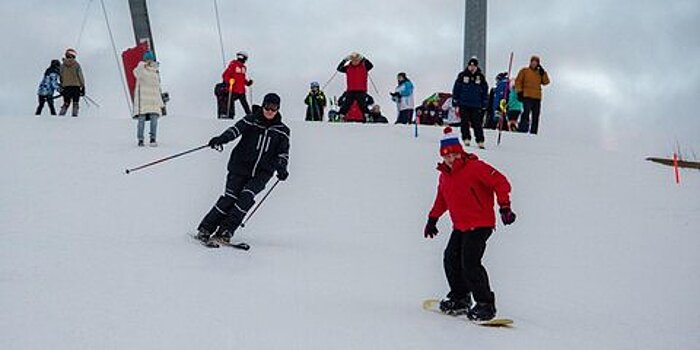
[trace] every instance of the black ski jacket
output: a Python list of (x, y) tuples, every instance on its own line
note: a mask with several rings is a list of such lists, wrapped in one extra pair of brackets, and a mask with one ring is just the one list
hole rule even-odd
[(234, 173), (246, 176), (266, 175), (271, 177), (275, 171), (286, 170), (288, 165), (290, 140), (290, 130), (282, 121), (279, 111), (272, 120), (268, 120), (264, 117), (261, 106), (254, 105), (251, 113), (223, 132), (220, 136), (225, 144), (241, 136), (240, 140), (231, 153), (228, 165), (228, 171)]

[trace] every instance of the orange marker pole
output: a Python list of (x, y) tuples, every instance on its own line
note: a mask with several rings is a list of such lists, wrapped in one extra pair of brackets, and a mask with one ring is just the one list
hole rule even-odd
[(230, 117), (231, 107), (231, 102), (233, 87), (235, 80), (234, 78), (230, 78), (229, 80), (228, 93), (227, 112), (227, 113), (226, 117), (229, 118)]
[(675, 180), (677, 184), (680, 184), (680, 177), (678, 165), (678, 159), (677, 154), (678, 153), (674, 152), (673, 157), (673, 161), (675, 176)]

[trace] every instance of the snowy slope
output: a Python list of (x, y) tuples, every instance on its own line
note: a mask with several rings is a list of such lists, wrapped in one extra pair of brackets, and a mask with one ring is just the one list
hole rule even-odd
[(439, 238), (428, 242), (421, 232), (435, 192), (438, 128), (423, 128), (417, 140), (409, 127), (289, 123), (292, 130), (291, 177), (274, 191), (254, 218), (236, 234), (253, 246), (248, 253), (228, 249), (206, 250), (187, 237), (222, 190), (230, 144), (223, 155), (208, 149), (125, 176), (124, 169), (200, 145), (230, 123), (173, 115), (161, 120), (160, 148), (135, 148), (135, 125), (128, 119), (91, 118), (7, 117), (0, 118), (0, 239), (0, 349), (452, 349), (693, 349), (700, 341), (699, 268), (700, 172), (683, 172), (683, 185), (674, 185), (670, 169), (574, 140), (547, 136), (505, 135), (503, 144), (496, 149), (493, 134), (487, 133), (489, 149), (477, 154), (504, 172), (513, 184), (513, 207), (519, 218), (513, 226), (499, 228), (490, 240), (485, 260), (497, 298), (499, 314), (516, 320), (515, 329), (482, 329), (420, 310), (421, 299), (443, 296), (447, 289), (440, 262), (450, 227), (448, 216), (441, 218)]

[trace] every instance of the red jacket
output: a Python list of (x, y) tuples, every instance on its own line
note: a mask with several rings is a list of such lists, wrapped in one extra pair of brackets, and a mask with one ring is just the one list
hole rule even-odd
[(494, 192), (500, 207), (509, 207), (511, 186), (505, 176), (488, 164), (478, 159), (477, 155), (464, 153), (460, 159), (455, 160), (451, 169), (445, 163), (440, 163), (437, 168), (440, 172), (438, 189), (435, 201), (429, 214), (430, 218), (439, 218), (445, 211), (449, 210), (454, 229), (461, 231), (468, 231), (479, 228), (496, 226), (496, 217), (494, 211)]
[(222, 75), (222, 78), (226, 86), (228, 92), (229, 81), (232, 77), (235, 81), (233, 87), (232, 92), (236, 94), (245, 94), (245, 89), (247, 80), (246, 75), (247, 70), (245, 65), (241, 62), (237, 60), (232, 60), (229, 64), (227, 68)]
[(346, 80), (347, 86), (346, 91), (358, 91), (367, 92), (368, 72), (373, 68), (373, 64), (366, 58), (363, 58), (359, 64), (353, 65), (346, 60), (341, 61), (341, 62), (337, 68), (337, 70), (346, 74)]

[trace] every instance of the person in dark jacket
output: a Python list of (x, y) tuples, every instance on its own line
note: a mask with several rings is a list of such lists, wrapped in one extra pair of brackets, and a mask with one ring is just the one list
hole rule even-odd
[(326, 98), (324, 93), (320, 90), (320, 86), (318, 82), (315, 81), (310, 83), (310, 90), (306, 97), (304, 101), (307, 106), (306, 113), (306, 121), (323, 121), (324, 110), (327, 104)]
[(373, 64), (366, 58), (357, 52), (353, 52), (341, 61), (337, 68), (338, 71), (346, 74), (346, 81), (347, 85), (345, 95), (346, 97), (340, 108), (339, 114), (344, 118), (354, 102), (357, 102), (359, 108), (364, 116), (368, 113), (367, 105), (365, 102), (365, 96), (367, 93), (368, 72), (373, 68)]
[(384, 116), (383, 116), (381, 112), (381, 108), (378, 104), (374, 104), (371, 108), (367, 118), (367, 123), (384, 123), (384, 124), (388, 123), (388, 119)]
[(474, 56), (469, 60), (466, 69), (459, 73), (453, 87), (453, 105), (459, 108), (459, 112), (461, 116), (461, 134), (463, 142), (466, 146), (470, 146), (471, 137), (469, 129), (470, 124), (474, 130), (474, 134), (479, 148), (484, 148), (484, 144), (483, 121), (484, 111), (487, 107), (489, 98), (489, 87), (486, 79), (478, 66), (479, 62)]
[(54, 98), (53, 93), (60, 88), (59, 80), (60, 76), (60, 61), (54, 58), (51, 62), (49, 67), (45, 70), (43, 78), (39, 85), (37, 93), (39, 104), (36, 110), (35, 114), (40, 116), (43, 109), (44, 104), (48, 104), (51, 115), (56, 115), (56, 113), (53, 101)]
[[(510, 196), (511, 186), (506, 177), (490, 165), (478, 159), (476, 155), (466, 153), (460, 144), (457, 136), (451, 133), (451, 128), (447, 127), (440, 145), (440, 154), (444, 160), (436, 167), (440, 173), (436, 198), (428, 216), (428, 221), (424, 229), (424, 238), (433, 238), (438, 234), (437, 221), (448, 210), (453, 224), (453, 230), (444, 253), (444, 268), (450, 289), (446, 299), (440, 302), (440, 310), (451, 315), (467, 314), (469, 319), (481, 321), (493, 319), (496, 313), (494, 294), (491, 289), (487, 272), (481, 261), (486, 248), (486, 243), (496, 225), (494, 210), (494, 196), (500, 208), (500, 215), (504, 225), (512, 224), (517, 217), (510, 208)], [(474, 297), (475, 305), (471, 305), (471, 297)]]
[(207, 145), (217, 150), (223, 150), (223, 145), (241, 136), (241, 139), (232, 151), (228, 165), (228, 172), (224, 194), (220, 196), (216, 203), (199, 224), (197, 238), (207, 243), (217, 239), (229, 244), (235, 231), (255, 202), (254, 197), (263, 190), (275, 172), (279, 181), (285, 181), (288, 176), (288, 166), (290, 139), (290, 129), (284, 124), (280, 112), (280, 97), (274, 93), (269, 93), (263, 98), (262, 107), (254, 106), (252, 112), (220, 135), (212, 138)]

